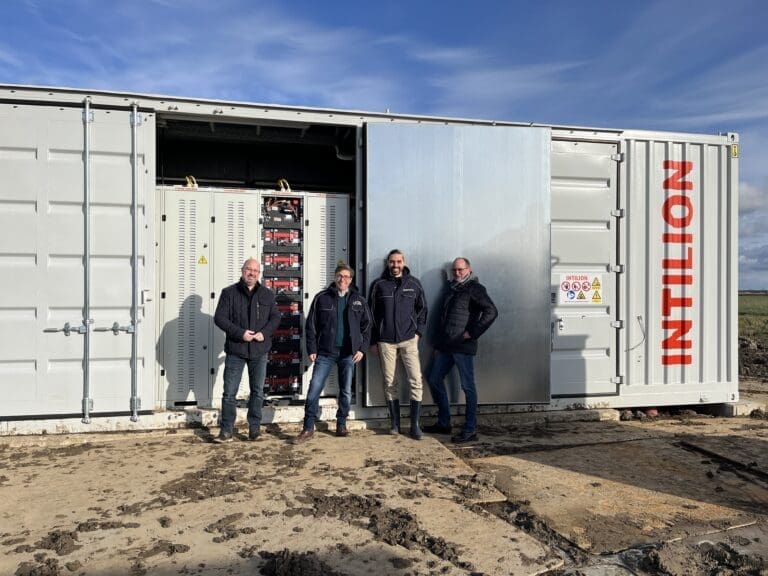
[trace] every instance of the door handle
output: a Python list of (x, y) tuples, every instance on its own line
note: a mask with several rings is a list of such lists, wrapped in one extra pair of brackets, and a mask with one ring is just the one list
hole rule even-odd
[(66, 322), (62, 328), (45, 328), (42, 332), (50, 333), (63, 332), (65, 336), (70, 336), (73, 332), (77, 334), (84, 334), (87, 332), (87, 328), (85, 324), (82, 324), (78, 326), (73, 326), (70, 322)]

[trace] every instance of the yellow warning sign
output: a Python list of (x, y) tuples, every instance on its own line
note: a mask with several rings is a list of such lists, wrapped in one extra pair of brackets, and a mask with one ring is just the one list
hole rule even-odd
[(585, 300), (586, 298), (583, 291), (579, 291), (577, 298), (577, 300)]
[(592, 298), (592, 302), (595, 303), (601, 303), (602, 299), (600, 294), (597, 290), (593, 293)]
[(198, 264), (203, 265), (208, 264), (208, 262), (205, 256), (200, 256), (200, 257), (198, 260)]
[(600, 281), (598, 277), (595, 277), (592, 282), (591, 286), (593, 290), (597, 290), (601, 289), (601, 285)]

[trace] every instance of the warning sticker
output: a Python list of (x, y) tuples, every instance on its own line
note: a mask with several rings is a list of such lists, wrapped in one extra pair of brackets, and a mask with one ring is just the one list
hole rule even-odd
[(570, 273), (560, 274), (559, 281), (559, 288), (557, 301), (558, 305), (570, 304), (587, 305), (602, 305), (604, 300), (602, 291), (603, 281), (602, 274)]
[(197, 263), (200, 265), (205, 265), (209, 263), (205, 257), (205, 256), (200, 256)]

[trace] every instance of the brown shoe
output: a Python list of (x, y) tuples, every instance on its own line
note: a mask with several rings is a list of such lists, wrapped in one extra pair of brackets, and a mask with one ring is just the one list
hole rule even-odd
[(349, 436), (350, 433), (346, 426), (337, 426), (335, 435), (338, 437), (345, 437)]
[(311, 439), (314, 435), (314, 431), (310, 430), (303, 430), (293, 441), (294, 444), (300, 444), (305, 442)]

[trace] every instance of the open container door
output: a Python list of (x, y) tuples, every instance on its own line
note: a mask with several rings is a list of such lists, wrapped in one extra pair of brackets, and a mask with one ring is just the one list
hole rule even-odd
[(152, 203), (147, 201), (147, 193), (154, 178), (154, 115), (127, 109), (92, 109), (87, 98), (82, 106), (0, 105), (0, 176), (4, 184), (0, 193), (0, 299), (3, 303), (0, 318), (0, 417), (63, 416), (82, 413), (84, 422), (90, 422), (90, 413), (131, 413), (135, 419), (139, 411), (155, 408), (153, 377), (155, 360), (152, 251), (154, 238), (148, 225), (152, 220)]
[[(405, 253), (407, 267), (423, 284), (429, 308), (427, 333), (420, 344), (422, 370), (427, 375), (432, 357), (432, 334), (440, 315), (440, 300), (453, 257), (466, 256), (500, 311), (496, 322), (481, 339), (475, 369), (480, 404), (549, 403), (550, 344), (549, 293), (550, 243), (550, 129), (546, 128), (371, 123), (366, 126), (365, 253), (366, 272), (365, 289), (382, 273), (387, 252), (396, 247)], [(385, 406), (380, 368), (377, 357), (368, 356), (365, 398), (366, 406)], [(454, 374), (449, 379), (449, 396), (452, 402), (464, 402)], [(401, 386), (401, 399), (407, 399), (407, 386)], [(431, 399), (425, 391), (425, 402)]]

